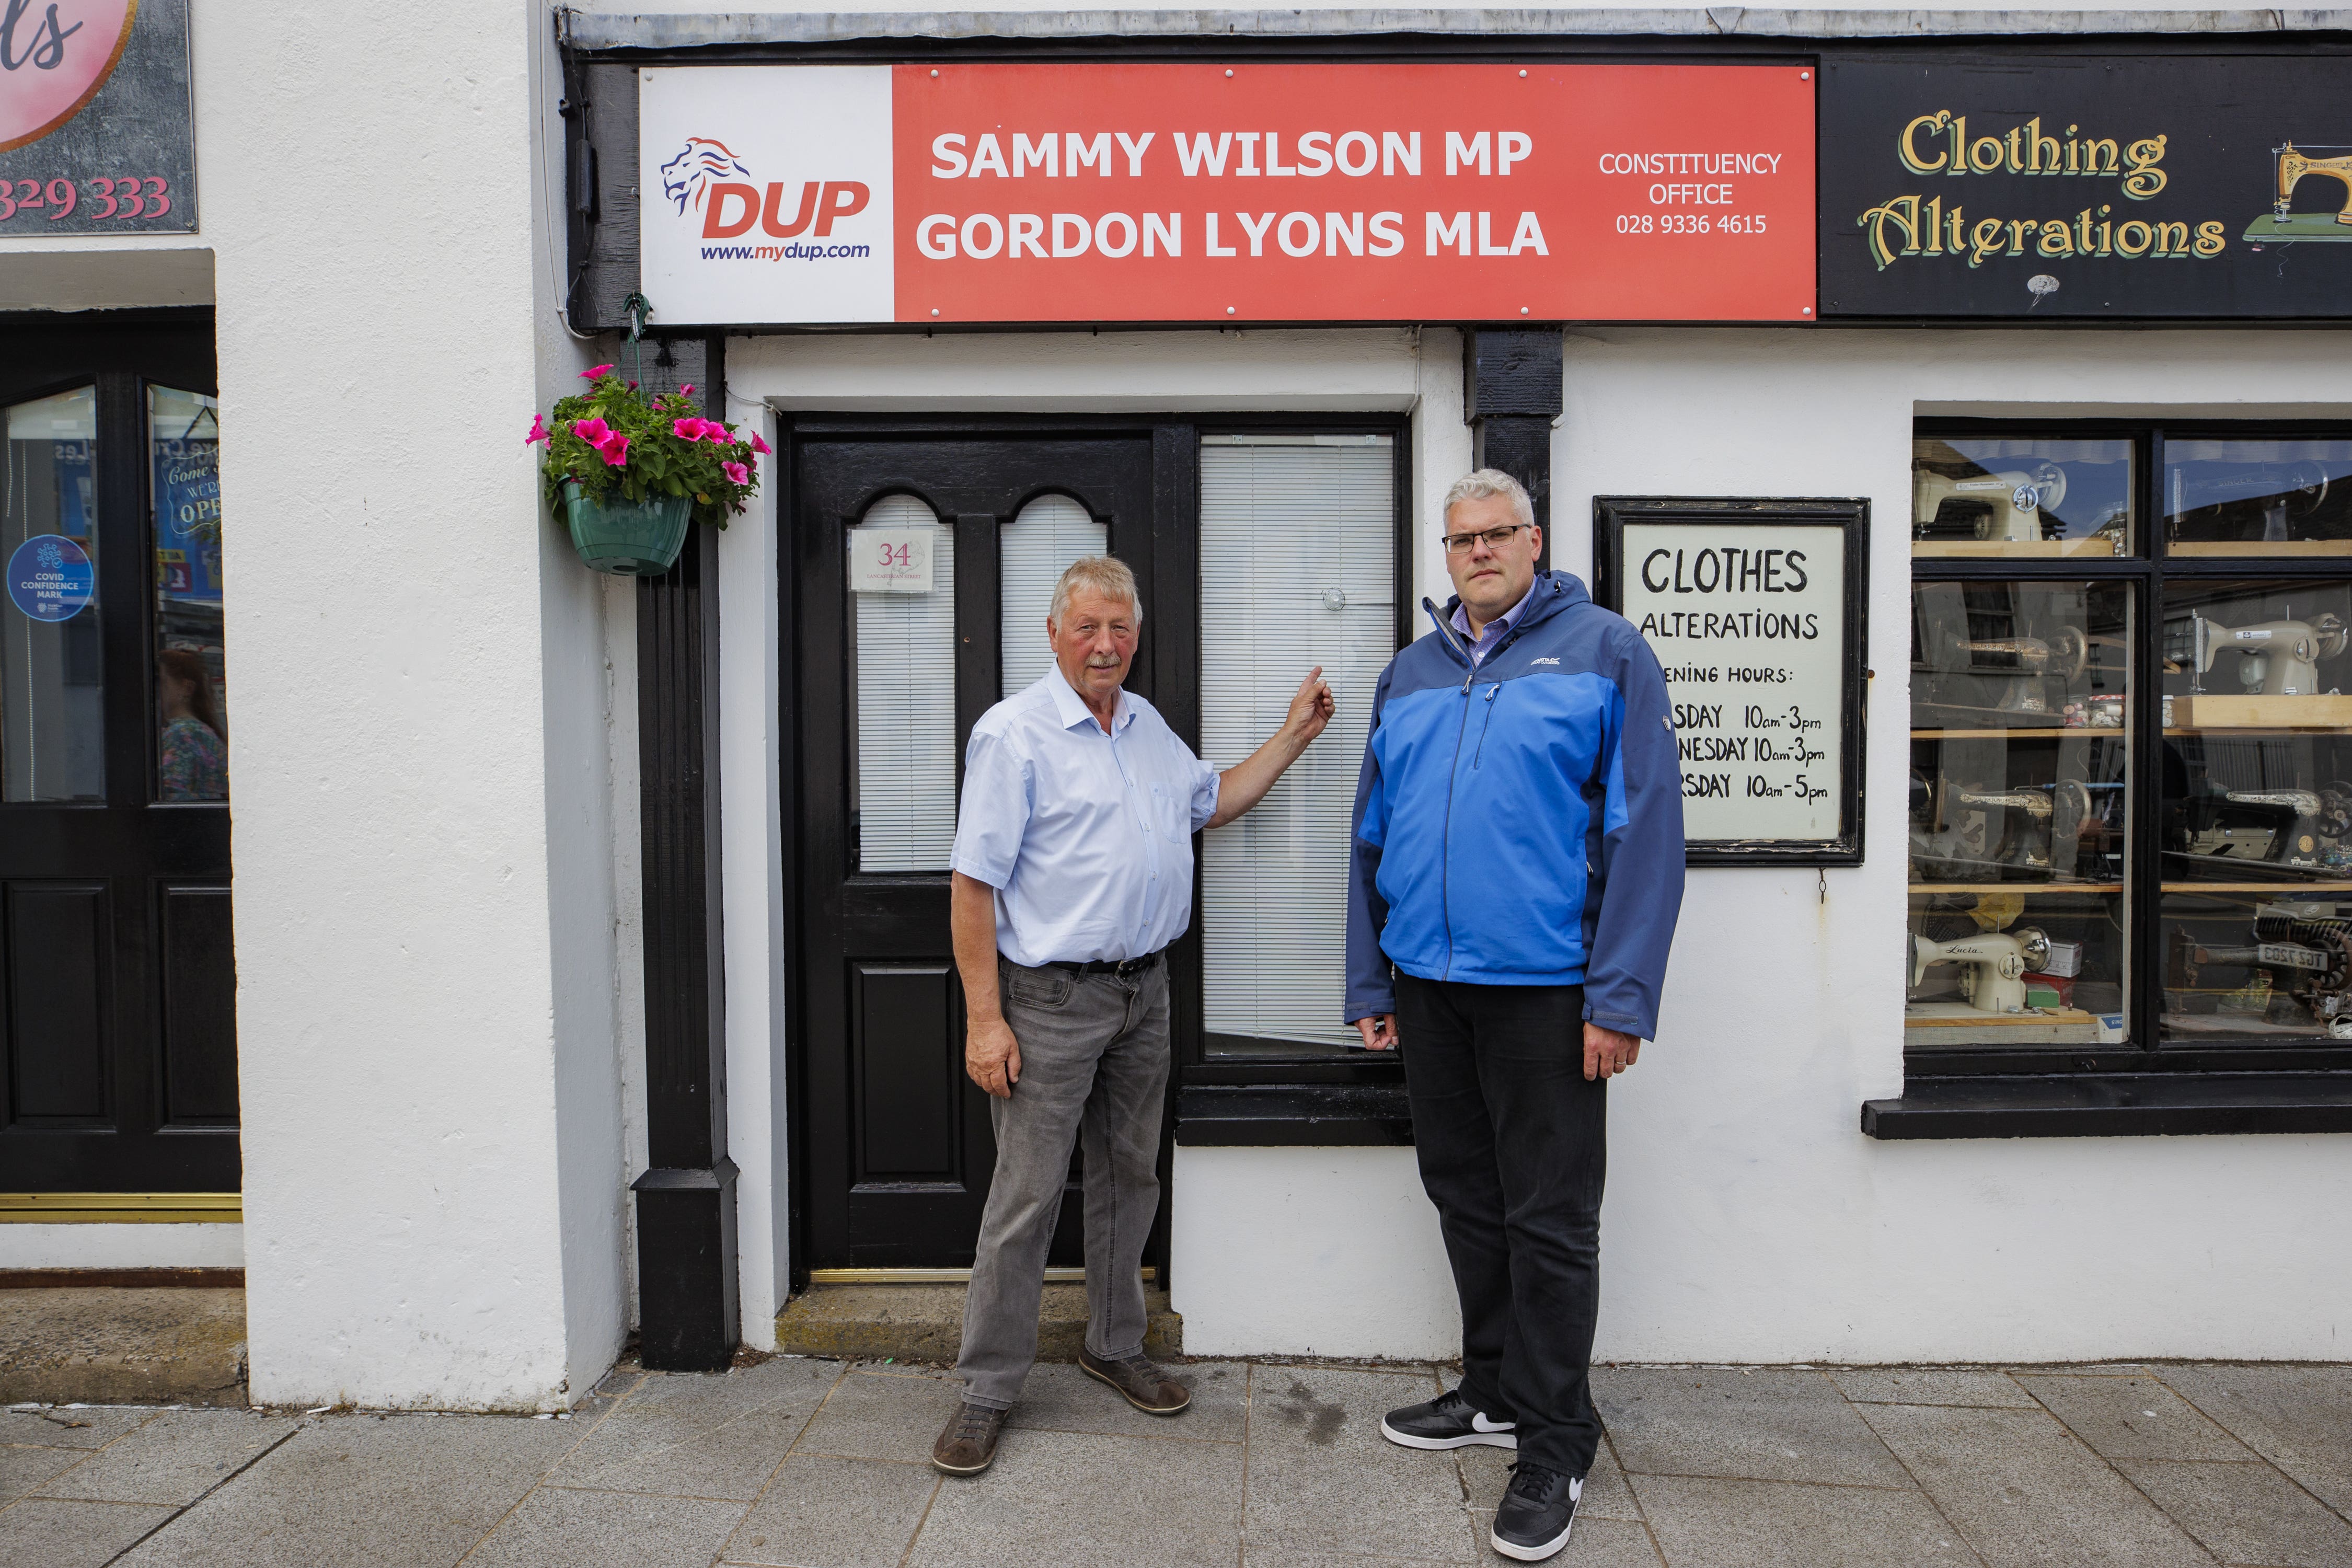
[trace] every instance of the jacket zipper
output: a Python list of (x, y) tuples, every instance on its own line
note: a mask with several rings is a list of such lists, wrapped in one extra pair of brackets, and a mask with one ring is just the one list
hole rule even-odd
[(1480, 742), (1474, 753), (1473, 768), (1475, 772), (1481, 765), (1484, 741), (1491, 728), (1492, 718), (1496, 706), (1496, 700), (1502, 689), (1502, 683), (1498, 681), (1490, 684), (1486, 700), (1486, 719), (1482, 724)]
[(1469, 710), (1468, 694), (1476, 673), (1475, 665), (1453, 628), (1447, 625), (1430, 598), (1424, 596), (1421, 604), (1446, 643), (1465, 664), (1465, 676), (1461, 690), (1462, 709), (1454, 752), (1449, 764), (1447, 795), (1441, 840), (1441, 904), (1447, 941), (1447, 960), (1442, 979), (1449, 980), (1454, 943), (1451, 927), (1450, 880), (1451, 812), (1461, 741), (1466, 731), (1466, 720)]

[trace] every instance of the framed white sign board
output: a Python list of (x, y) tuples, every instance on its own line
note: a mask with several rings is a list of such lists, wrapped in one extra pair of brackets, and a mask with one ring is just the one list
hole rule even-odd
[(1595, 500), (1599, 599), (1628, 618), (1650, 643), (1664, 672), (1680, 753), (1688, 863), (1858, 865), (1861, 858), (1868, 514), (1864, 500), (1604, 498)]
[(900, 528), (871, 527), (852, 530), (848, 535), (848, 582), (852, 592), (927, 594), (933, 592), (933, 547), (938, 530), (930, 527)]

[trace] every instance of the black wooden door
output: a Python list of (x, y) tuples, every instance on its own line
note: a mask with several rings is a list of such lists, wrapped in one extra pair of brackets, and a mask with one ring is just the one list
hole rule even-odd
[(0, 1190), (17, 1192), (224, 1192), (240, 1187), (221, 623), (220, 513), (210, 312), (142, 316), (113, 325), (0, 325), (0, 415), (7, 420), (0, 489), (0, 555), (10, 590), (0, 605)]
[[(1150, 426), (1060, 432), (803, 421), (792, 434), (790, 542), (797, 656), (797, 773), (787, 792), (798, 819), (803, 1111), (808, 1268), (969, 1266), (994, 1157), (986, 1098), (962, 1072), (962, 1002), (950, 942), (947, 847), (964, 744), (975, 721), (1004, 693), (1042, 672), (1046, 588), (1061, 557), (1106, 545), (1136, 571), (1148, 605), (1152, 604), (1154, 513), (1171, 505), (1171, 445)], [(849, 553), (884, 526), (931, 541), (935, 564), (928, 594), (850, 589)], [(1054, 1265), (1082, 1262), (1075, 1189), (1055, 1242)], [(1154, 668), (1139, 657), (1129, 688), (1151, 697)]]

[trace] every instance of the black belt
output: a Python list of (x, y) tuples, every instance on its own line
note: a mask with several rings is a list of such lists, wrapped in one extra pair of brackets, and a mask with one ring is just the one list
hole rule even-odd
[(1123, 980), (1147, 972), (1160, 963), (1164, 955), (1163, 949), (1139, 958), (1122, 961), (1049, 961), (1035, 967), (1062, 971), (1078, 977), (1107, 973)]

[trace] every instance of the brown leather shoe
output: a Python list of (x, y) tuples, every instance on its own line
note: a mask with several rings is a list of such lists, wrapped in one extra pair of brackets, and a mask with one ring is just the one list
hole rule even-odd
[(1097, 1357), (1082, 1345), (1078, 1363), (1087, 1374), (1113, 1387), (1138, 1409), (1156, 1415), (1173, 1416), (1190, 1405), (1190, 1391), (1140, 1353), (1116, 1362)]
[(936, 1468), (949, 1475), (971, 1476), (986, 1470), (993, 1460), (1000, 1435), (1009, 1412), (964, 1402), (948, 1421), (933, 1447), (932, 1462)]

